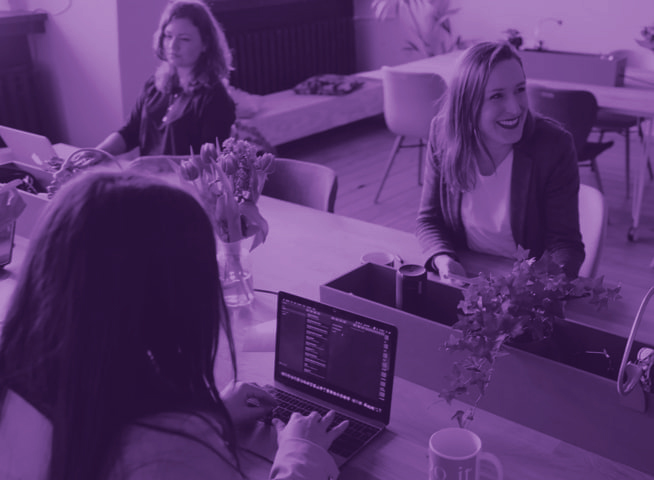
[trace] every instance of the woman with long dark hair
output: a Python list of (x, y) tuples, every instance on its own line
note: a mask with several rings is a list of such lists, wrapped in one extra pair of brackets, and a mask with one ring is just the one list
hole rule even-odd
[(161, 16), (158, 28), (154, 35), (154, 53), (162, 61), (155, 73), (146, 83), (136, 103), (126, 124), (99, 144), (98, 148), (114, 155), (122, 154), (138, 147), (140, 155), (187, 155), (191, 149), (198, 154), (203, 143), (221, 142), (228, 138), (235, 119), (235, 106), (226, 89), (232, 67), (232, 56), (224, 32), (205, 3), (200, 0), (173, 0), (166, 7)]
[[(161, 180), (132, 173), (88, 172), (69, 182), (55, 195), (30, 243), (2, 328), (0, 343), (0, 478), (55, 480), (241, 478), (237, 432), (250, 427), (273, 408), (274, 399), (255, 385), (237, 382), (220, 394), (213, 377), (220, 333), (225, 335), (236, 377), (234, 342), (219, 280), (214, 232), (206, 213), (192, 195)], [(306, 417), (294, 414), (287, 426), (277, 423), (279, 447), (271, 478), (335, 478), (339, 471), (326, 449), (347, 425), (341, 424), (328, 431), (333, 415)], [(247, 400), (255, 397), (256, 405), (247, 405)]]

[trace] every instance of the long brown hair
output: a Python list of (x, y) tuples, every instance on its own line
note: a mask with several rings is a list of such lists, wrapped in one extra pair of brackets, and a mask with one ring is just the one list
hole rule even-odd
[(466, 191), (474, 188), (477, 169), (477, 158), (488, 153), (482, 141), (478, 128), (480, 112), (484, 101), (485, 89), (491, 72), (497, 63), (505, 60), (516, 59), (522, 67), (522, 61), (513, 46), (505, 42), (482, 42), (469, 48), (460, 59), (456, 72), (443, 98), (441, 107), (433, 122), (430, 136), (434, 153), (439, 160), (442, 174), (447, 184), (457, 191)]
[(169, 91), (176, 80), (175, 70), (167, 63), (163, 45), (164, 32), (168, 24), (174, 19), (188, 19), (198, 30), (205, 49), (196, 63), (193, 74), (196, 80), (210, 85), (218, 81), (227, 83), (232, 69), (232, 55), (224, 31), (207, 5), (201, 0), (172, 0), (166, 7), (162, 13), (158, 27), (154, 35), (154, 52), (162, 62), (155, 73), (155, 84), (160, 91)]
[[(81, 480), (106, 478), (115, 461), (122, 432), (145, 417), (163, 412), (187, 412), (214, 419), (209, 423), (228, 444), (233, 458), (226, 460), (240, 470), (236, 453), (234, 429), (228, 413), (219, 396), (213, 373), (221, 328), (226, 334), (236, 377), (234, 343), (219, 280), (214, 232), (205, 211), (190, 194), (158, 180), (132, 173), (89, 172), (65, 185), (54, 197), (30, 245), (7, 313), (0, 343), (0, 406), (10, 388), (23, 396), (50, 420), (53, 428), (49, 480)], [(203, 439), (195, 440), (211, 448)]]

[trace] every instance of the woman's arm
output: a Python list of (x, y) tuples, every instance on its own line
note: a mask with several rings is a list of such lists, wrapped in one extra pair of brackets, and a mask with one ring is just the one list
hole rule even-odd
[(127, 147), (126, 143), (121, 134), (117, 132), (113, 132), (95, 148), (97, 148), (104, 151), (112, 155), (119, 155), (127, 151)]
[(221, 143), (231, 135), (231, 128), (236, 118), (235, 112), (236, 110), (235, 105), (224, 86), (220, 83), (215, 86), (212, 94), (206, 103), (202, 107), (200, 114), (201, 136), (201, 143), (215, 143), (216, 137)]
[(463, 275), (463, 268), (459, 268), (455, 265), (450, 268), (446, 266), (453, 263), (459, 266), (455, 249), (454, 232), (445, 219), (442, 199), (446, 192), (442, 192), (440, 168), (434, 150), (434, 122), (432, 122), (431, 132), (427, 147), (422, 192), (418, 211), (416, 232), (419, 243), (427, 256), (426, 266), (430, 271), (446, 269)]
[(545, 235), (545, 248), (552, 254), (552, 258), (563, 267), (566, 274), (571, 277), (576, 277), (585, 257), (585, 253), (579, 226), (579, 217), (578, 200), (580, 179), (577, 158), (572, 139), (569, 134), (565, 134), (561, 143), (562, 149), (558, 156), (558, 160), (549, 174), (545, 188), (545, 208), (547, 223)]

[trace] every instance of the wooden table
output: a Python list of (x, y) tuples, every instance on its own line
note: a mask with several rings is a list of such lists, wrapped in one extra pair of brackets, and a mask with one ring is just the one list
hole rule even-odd
[[(260, 211), (270, 224), (270, 233), (266, 242), (252, 253), (254, 269), (254, 284), (257, 289), (284, 290), (318, 300), (320, 285), (359, 265), (361, 254), (372, 251), (388, 251), (400, 255), (405, 262), (420, 263), (423, 257), (413, 235), (357, 220), (323, 212), (269, 198), (261, 197)], [(470, 428), (481, 436), (486, 450), (496, 454), (504, 465), (506, 479), (577, 479), (582, 478), (605, 479), (649, 479), (654, 478), (621, 463), (612, 461), (547, 435), (484, 411), (478, 411)], [(393, 408), (389, 429), (368, 448), (343, 469), (342, 479), (414, 479), (427, 478), (427, 439), (436, 429), (454, 425), (450, 418), (457, 405), (449, 406), (434, 391), (397, 377), (393, 398)], [(272, 381), (272, 351), (246, 351), (250, 329), (273, 319), (275, 312), (275, 296), (259, 292), (252, 307), (232, 311), (238, 347), (239, 378), (261, 383)], [(16, 255), (0, 284), (0, 310), (4, 311), (28, 242), (25, 238), (17, 238)], [(265, 478), (270, 464), (244, 452), (250, 478)], [(223, 347), (219, 352), (216, 374), (221, 384), (226, 378), (227, 353)], [(624, 334), (628, 329), (627, 322), (633, 305), (625, 304), (620, 307), (625, 310), (613, 326)], [(501, 264), (490, 256), (483, 259), (471, 257), (466, 260), (470, 266)], [(654, 339), (652, 330), (644, 328), (644, 333)], [(264, 347), (256, 350), (272, 350)]]
[[(319, 286), (358, 266), (362, 254), (373, 251), (386, 251), (399, 255), (407, 263), (421, 263), (423, 259), (415, 235), (332, 214), (317, 211), (262, 196), (260, 203), (261, 212), (271, 225), (268, 240), (253, 252), (254, 280), (256, 288), (276, 291), (281, 289), (319, 300)], [(487, 450), (497, 454), (505, 465), (506, 478), (562, 478), (652, 478), (632, 470), (619, 471), (626, 466), (487, 412), (479, 412), (471, 426), (484, 440)], [(394, 395), (394, 406), (389, 433), (385, 435), (344, 470), (343, 478), (426, 478), (426, 443), (430, 433), (443, 426), (453, 425), (450, 417), (457, 408), (445, 404), (434, 391), (403, 379), (398, 379)], [(608, 312), (596, 317), (588, 310), (577, 313), (577, 319), (626, 336), (644, 289), (624, 292), (625, 297)], [(274, 296), (258, 292), (253, 310), (236, 311), (234, 321), (241, 334), (254, 324), (274, 319)], [(270, 352), (242, 352), (239, 358), (242, 378), (255, 378), (259, 381), (269, 381), (272, 377)], [(480, 255), (468, 255), (464, 261), (469, 269), (507, 268), (506, 260)], [(645, 321), (639, 336), (654, 341), (654, 330)], [(272, 338), (267, 344), (272, 350)]]
[[(647, 160), (651, 155), (651, 146), (652, 127), (654, 116), (654, 72), (636, 68), (627, 68), (625, 72), (625, 86), (621, 87), (597, 85), (588, 83), (567, 82), (534, 78), (527, 78), (528, 83), (536, 84), (557, 89), (587, 90), (594, 94), (600, 107), (614, 112), (637, 116), (649, 120), (649, 131), (643, 142), (643, 151), (634, 180), (635, 185), (632, 203), (632, 224), (628, 232), (629, 240), (636, 240), (638, 230), (645, 184)], [(455, 51), (450, 53), (422, 59), (410, 62), (393, 67), (408, 72), (432, 72), (441, 76), (448, 84), (455, 73), (457, 61), (464, 51)], [(364, 77), (377, 79), (381, 79), (380, 69), (359, 74)]]

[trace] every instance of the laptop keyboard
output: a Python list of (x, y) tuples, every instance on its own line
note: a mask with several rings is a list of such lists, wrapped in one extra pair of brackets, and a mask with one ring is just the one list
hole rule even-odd
[[(354, 418), (341, 414), (337, 412), (334, 420), (331, 426), (337, 425), (344, 420), (349, 420), (349, 425), (345, 432), (334, 441), (329, 449), (331, 453), (339, 455), (343, 457), (348, 458), (359, 449), (373, 436), (382, 429), (381, 428), (366, 424)], [(329, 409), (269, 385), (264, 388), (277, 399), (278, 404), (274, 409), (272, 413), (272, 417), (277, 418), (287, 423), (292, 413), (296, 412), (307, 415), (313, 411), (317, 411), (320, 415), (325, 415)]]

